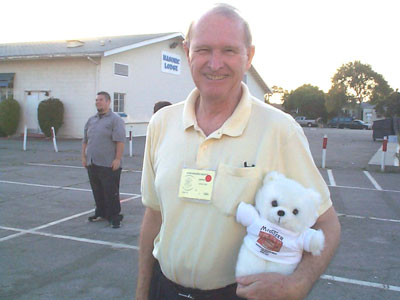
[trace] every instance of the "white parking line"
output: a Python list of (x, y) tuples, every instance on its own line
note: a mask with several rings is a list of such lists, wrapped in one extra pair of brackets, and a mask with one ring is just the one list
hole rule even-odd
[(392, 285), (377, 283), (364, 281), (340, 277), (328, 275), (322, 275), (320, 278), (322, 279), (335, 281), (340, 282), (347, 283), (364, 286), (378, 288), (386, 290), (400, 292), (400, 286), (396, 286)]
[(332, 186), (336, 186), (336, 183), (331, 169), (327, 169), (327, 171), (331, 187)]
[(379, 218), (375, 217), (362, 216), (350, 215), (338, 213), (338, 217), (354, 218), (359, 219), (365, 219), (381, 221), (388, 222), (400, 223), (400, 220), (392, 219)]
[[(38, 231), (36, 230), (40, 230), (52, 226), (80, 217), (80, 216), (88, 214), (94, 211), (94, 209), (91, 209), (65, 218), (48, 223), (31, 229), (25, 230), (16, 230), (21, 232), (14, 234), (1, 238), (0, 237), (0, 242), (1, 242), (15, 238), (28, 233), (34, 233)], [(127, 199), (123, 199), (119, 202), (126, 202), (140, 197), (142, 195), (136, 195)], [(4, 227), (0, 226), (0, 229), (10, 230), (14, 230), (13, 229), (6, 227)]]
[(363, 171), (363, 172), (371, 182), (377, 190), (382, 190), (380, 191), (384, 190), (382, 188), (370, 174), (368, 171)]
[(69, 240), (80, 242), (110, 246), (114, 248), (119, 248), (130, 249), (139, 250), (139, 247), (131, 245), (120, 243), (114, 243), (100, 240), (96, 240), (84, 238), (55, 234), (48, 233), (30, 230), (26, 230), (22, 229), (7, 227), (0, 226), (0, 229), (13, 231), (17, 231), (20, 232), (14, 235), (19, 235), (30, 234), (43, 236)]
[[(328, 185), (328, 186), (338, 188), (353, 189), (357, 189), (371, 191), (378, 191), (377, 189), (371, 188), (356, 187), (348, 186), (341, 186), (335, 185), (337, 186), (332, 186)], [(380, 191), (384, 192), (399, 193), (400, 193), (400, 191), (398, 190), (389, 190), (383, 189)]]
[[(84, 169), (84, 167), (83, 166), (79, 166), (63, 165), (48, 164), (38, 163), (26, 163), (26, 165), (35, 166), (53, 167), (71, 168), (80, 169)], [(142, 171), (138, 170), (128, 169), (124, 169), (121, 171), (126, 172), (133, 172), (142, 173)]]
[[(31, 234), (49, 237), (68, 240), (79, 242), (101, 245), (110, 246), (114, 248), (126, 249), (139, 250), (140, 247), (121, 243), (116, 243), (99, 240), (89, 239), (63, 235), (53, 234), (28, 230), (19, 229), (15, 228), (5, 227), (0, 226), (0, 229), (16, 231), (19, 231), (19, 234)], [(339, 282), (352, 284), (370, 287), (382, 289), (392, 291), (400, 292), (400, 287), (392, 285), (370, 282), (358, 280), (329, 275), (324, 274), (320, 278), (325, 280), (329, 280)]]
[[(90, 189), (85, 189), (68, 187), (58, 186), (46, 185), (29, 183), (17, 182), (12, 181), (8, 181), (0, 180), (0, 183), (4, 183), (20, 185), (33, 186), (38, 187), (42, 187), (56, 189), (68, 190), (79, 191), (92, 192), (92, 190)], [(137, 196), (139, 194), (136, 194), (120, 192), (121, 195), (133, 196)]]

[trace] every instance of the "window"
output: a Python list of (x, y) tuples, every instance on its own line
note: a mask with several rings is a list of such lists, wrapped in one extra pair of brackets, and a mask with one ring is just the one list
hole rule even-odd
[(127, 65), (118, 63), (114, 63), (114, 74), (116, 75), (125, 76), (123, 77), (128, 77), (129, 73), (129, 66)]
[(8, 98), (13, 98), (13, 87), (14, 73), (0, 73), (0, 101), (2, 101)]
[(116, 112), (124, 112), (125, 96), (127, 94), (121, 93), (114, 93), (113, 111)]

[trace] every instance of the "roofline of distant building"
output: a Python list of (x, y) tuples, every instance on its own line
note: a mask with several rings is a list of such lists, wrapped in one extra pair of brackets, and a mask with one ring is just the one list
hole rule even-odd
[(181, 33), (174, 33), (169, 35), (156, 38), (147, 40), (129, 45), (117, 48), (110, 50), (104, 52), (104, 57), (108, 56), (131, 50), (137, 48), (138, 48), (156, 43), (171, 39), (178, 37), (182, 37), (180, 38), (184, 39), (184, 35)]

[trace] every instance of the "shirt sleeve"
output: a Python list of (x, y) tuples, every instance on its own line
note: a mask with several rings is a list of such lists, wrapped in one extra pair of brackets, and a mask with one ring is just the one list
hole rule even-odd
[(154, 157), (154, 136), (153, 123), (150, 121), (147, 131), (147, 134), (145, 147), (143, 164), (142, 179), (141, 183), (142, 203), (146, 206), (152, 208), (152, 209), (160, 211), (160, 204), (157, 195), (155, 187), (155, 173), (153, 165)]
[(322, 201), (318, 211), (318, 215), (322, 215), (326, 210), (332, 206), (332, 202), (330, 198), (330, 192), (325, 182), (315, 164), (310, 151), (308, 142), (302, 128), (297, 124), (291, 124), (292, 129), (287, 135), (286, 142), (282, 147), (280, 165), (283, 172), (287, 177), (297, 181), (307, 188), (311, 188), (320, 193)]
[(87, 144), (88, 142), (88, 138), (87, 134), (89, 121), (90, 119), (86, 122), (86, 123), (84, 127), (84, 133), (82, 143)]
[(116, 117), (113, 123), (114, 123), (114, 125), (112, 135), (112, 140), (115, 142), (122, 142), (124, 143), (126, 139), (125, 126), (125, 124), (122, 118), (118, 116), (116, 116)]
[(238, 207), (236, 217), (237, 222), (247, 227), (251, 225), (259, 216), (257, 211), (254, 207), (253, 205), (242, 202), (241, 202)]

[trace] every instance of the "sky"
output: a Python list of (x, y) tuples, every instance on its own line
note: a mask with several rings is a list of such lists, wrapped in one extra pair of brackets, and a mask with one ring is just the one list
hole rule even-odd
[(247, 0), (202, 0), (198, 1), (182, 0), (114, 0), (110, 1), (96, 0), (6, 0), (1, 3), (0, 26), (1, 30), (0, 43), (78, 39), (92, 37), (172, 32), (181, 32), (185, 34), (190, 23), (198, 14), (217, 2), (229, 3), (241, 11), (250, 24), (256, 51), (253, 64), (269, 87), (278, 86), (289, 91), (293, 90), (305, 84), (312, 84), (327, 93), (331, 85), (331, 78), (342, 65), (357, 60), (370, 65), (373, 70), (383, 75), (393, 89), (400, 88), (400, 27), (399, 23), (400, 1), (396, 0)]

